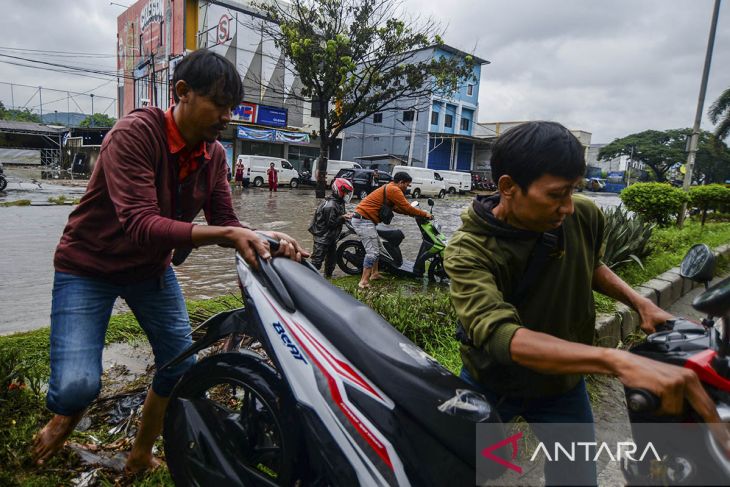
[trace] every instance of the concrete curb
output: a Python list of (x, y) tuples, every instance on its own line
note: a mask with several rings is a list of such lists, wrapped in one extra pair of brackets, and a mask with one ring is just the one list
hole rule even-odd
[[(616, 312), (612, 314), (599, 314), (596, 319), (595, 330), (595, 345), (614, 348), (639, 328), (640, 320), (637, 312), (623, 304), (618, 303)], [(680, 276), (678, 267), (675, 267), (635, 288), (639, 294), (648, 298), (661, 307), (666, 309), (692, 290), (702, 285)], [(715, 256), (730, 259), (730, 244), (726, 244), (714, 249)]]

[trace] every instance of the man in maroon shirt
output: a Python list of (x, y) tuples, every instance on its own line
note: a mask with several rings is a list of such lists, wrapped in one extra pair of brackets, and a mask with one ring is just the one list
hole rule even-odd
[[(231, 110), (239, 104), (243, 95), (242, 83), (234, 65), (217, 54), (200, 49), (177, 64), (173, 80), (175, 106), (164, 112), (156, 108), (137, 109), (117, 122), (104, 141), (85, 195), (70, 216), (56, 251), (51, 326), (51, 373), (46, 405), (55, 415), (36, 436), (32, 454), (40, 465), (62, 448), (63, 444), (100, 390), (101, 360), (105, 334), (114, 301), (121, 296), (131, 308), (151, 343), (158, 369), (190, 345), (190, 325), (182, 294), (170, 265), (174, 248), (180, 256), (199, 246), (216, 244), (234, 248), (254, 267), (257, 257), (270, 258), (269, 245), (250, 229), (240, 223), (232, 207), (224, 148), (216, 141), (231, 119)], [(180, 366), (156, 373), (144, 404), (142, 420), (125, 468), (130, 474), (155, 467), (159, 462), (151, 455), (154, 442), (159, 435), (170, 392), (180, 376), (195, 362), (192, 358)], [(277, 254), (298, 260), (309, 255), (292, 238), (280, 232), (266, 233), (281, 242)], [(203, 209), (208, 225), (194, 225), (190, 222)]]

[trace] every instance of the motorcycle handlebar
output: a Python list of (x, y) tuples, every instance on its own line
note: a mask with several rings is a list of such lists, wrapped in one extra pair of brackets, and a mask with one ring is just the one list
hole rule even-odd
[(659, 409), (661, 405), (661, 401), (659, 397), (647, 390), (641, 389), (628, 388), (626, 391), (626, 395), (627, 405), (630, 410), (635, 413), (646, 413), (655, 411)]

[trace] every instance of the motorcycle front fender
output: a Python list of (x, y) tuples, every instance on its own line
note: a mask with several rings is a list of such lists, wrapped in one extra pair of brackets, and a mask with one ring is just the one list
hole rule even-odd
[(226, 311), (217, 314), (213, 316), (200, 325), (196, 330), (202, 328), (206, 330), (205, 335), (196, 341), (189, 347), (179, 355), (169, 362), (161, 367), (160, 371), (173, 367), (181, 363), (189, 357), (212, 345), (214, 343), (222, 338), (235, 333), (244, 333), (249, 331), (249, 323), (244, 307), (232, 310)]

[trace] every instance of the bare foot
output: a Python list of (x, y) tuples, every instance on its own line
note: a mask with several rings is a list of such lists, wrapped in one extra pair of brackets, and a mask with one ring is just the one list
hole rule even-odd
[(161, 461), (153, 456), (152, 454), (148, 454), (135, 457), (134, 458), (130, 452), (124, 469), (125, 475), (136, 475), (141, 473), (154, 471), (156, 469), (161, 465)]
[(54, 455), (63, 447), (66, 440), (82, 417), (84, 413), (83, 411), (72, 416), (54, 415), (52, 419), (35, 435), (32, 450), (32, 457), (34, 462), (39, 466)]
[(358, 288), (362, 290), (366, 289), (370, 287), (370, 284), (368, 283), (364, 283), (360, 282), (359, 284), (358, 282)]
[(378, 274), (374, 274), (370, 276), (370, 280), (378, 280), (383, 278), (383, 277), (379, 272)]

